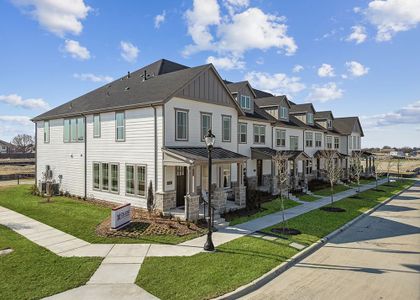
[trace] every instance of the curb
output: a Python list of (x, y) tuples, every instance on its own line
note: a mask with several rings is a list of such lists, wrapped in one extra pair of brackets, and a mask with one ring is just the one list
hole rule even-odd
[(308, 247), (302, 251), (296, 254), (267, 273), (247, 284), (238, 288), (231, 292), (213, 299), (216, 300), (233, 300), (244, 296), (260, 288), (296, 264), (315, 252), (326, 244), (331, 239), (340, 233), (344, 231), (363, 218), (370, 215), (379, 208), (386, 204), (413, 186), (411, 184), (410, 186), (383, 201), (350, 221)]

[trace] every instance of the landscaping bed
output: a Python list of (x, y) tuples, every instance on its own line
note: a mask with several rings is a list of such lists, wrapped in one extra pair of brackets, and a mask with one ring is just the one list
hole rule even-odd
[(102, 260), (101, 258), (60, 257), (45, 249), (31, 242), (20, 235), (5, 227), (0, 225), (0, 249), (12, 248), (14, 251), (6, 255), (0, 257), (0, 299), (4, 300), (21, 299), (38, 299), (59, 293), (85, 284), (90, 278), (99, 266)]
[[(69, 197), (58, 196), (52, 198), (52, 203), (46, 203), (45, 199), (41, 197), (32, 195), (30, 192), (31, 186), (21, 186), (11, 187), (0, 187), (0, 205), (22, 214), (67, 233), (91, 243), (154, 243), (177, 244), (182, 242), (202, 235), (204, 232), (200, 230), (195, 230), (195, 225), (189, 224), (175, 220), (156, 218), (156, 220), (162, 220), (162, 227), (158, 224), (150, 229), (147, 234), (141, 234), (134, 236), (108, 235), (101, 230), (105, 225), (111, 214), (111, 209), (115, 204), (99, 200), (87, 201), (80, 199)], [(163, 233), (168, 227), (168, 223), (172, 224), (174, 230)], [(147, 215), (141, 222), (150, 223)], [(159, 231), (158, 228), (163, 229), (157, 234), (152, 234)], [(134, 208), (135, 216), (138, 210)], [(144, 229), (137, 227), (143, 233)], [(99, 235), (97, 231), (99, 225)]]
[(387, 187), (381, 187), (387, 192), (383, 193), (370, 190), (360, 193), (365, 200), (352, 199), (348, 198), (335, 202), (334, 206), (347, 210), (341, 213), (332, 213), (317, 209), (291, 219), (287, 221), (286, 226), (300, 231), (302, 233), (295, 235), (285, 235), (273, 232), (273, 228), (281, 228), (283, 224), (276, 224), (261, 231), (271, 236), (277, 236), (277, 239), (266, 239), (253, 236), (242, 237), (217, 247), (217, 251), (213, 253), (202, 253), (189, 257), (147, 257), (144, 262), (137, 278), (136, 283), (151, 293), (162, 299), (208, 299), (222, 295), (252, 281), (261, 276), (299, 252), (293, 246), (293, 244), (308, 246), (342, 226), (359, 215), (411, 185), (408, 181), (401, 181)]
[[(259, 208), (250, 209), (246, 208), (225, 213), (221, 216), (227, 221), (228, 221), (231, 226), (239, 224), (277, 212), (282, 210), (282, 207), (280, 198), (275, 198), (274, 200), (266, 201), (268, 202), (263, 202)], [(292, 207), (300, 205), (300, 204), (294, 201), (288, 199), (284, 199), (284, 209), (292, 208)]]

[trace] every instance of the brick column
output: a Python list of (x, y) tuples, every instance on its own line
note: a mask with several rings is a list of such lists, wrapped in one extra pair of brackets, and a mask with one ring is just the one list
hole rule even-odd
[(187, 195), (183, 198), (185, 198), (185, 219), (191, 221), (195, 221), (199, 219), (199, 195)]
[(212, 204), (213, 207), (217, 210), (221, 212), (224, 212), (226, 207), (227, 195), (223, 188), (216, 188), (213, 193)]

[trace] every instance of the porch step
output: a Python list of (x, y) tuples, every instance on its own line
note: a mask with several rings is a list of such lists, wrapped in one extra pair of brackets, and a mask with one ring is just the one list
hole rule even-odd
[(228, 226), (230, 224), (225, 219), (220, 216), (220, 214), (216, 214), (214, 215), (213, 226), (216, 228), (223, 228)]

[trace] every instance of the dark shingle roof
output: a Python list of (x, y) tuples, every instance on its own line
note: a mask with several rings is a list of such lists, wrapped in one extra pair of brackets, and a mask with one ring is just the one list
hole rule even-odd
[[(206, 147), (166, 147), (162, 149), (186, 158), (192, 160), (197, 161), (208, 160), (208, 151)], [(226, 149), (219, 147), (214, 147), (212, 151), (212, 159), (218, 161), (237, 161), (244, 160), (248, 159), (248, 157)]]
[(254, 103), (254, 109), (253, 113), (248, 112), (244, 111), (245, 115), (245, 117), (262, 120), (265, 121), (275, 122), (277, 121), (274, 117), (269, 114), (264, 110)]
[(224, 81), (226, 84), (231, 93), (237, 93), (242, 89), (247, 86), (248, 86), (252, 93), (254, 93), (254, 92), (248, 81), (232, 82)]
[(333, 115), (331, 111), (319, 111), (315, 113), (314, 118), (315, 119), (334, 119)]
[[(32, 119), (37, 120), (76, 115), (83, 113), (132, 107), (157, 103), (161, 103), (186, 84), (200, 73), (211, 66), (210, 64), (191, 68), (185, 68), (181, 65), (161, 60), (132, 73), (128, 76), (123, 77), (53, 109)], [(145, 80), (141, 77), (146, 69), (149, 74), (159, 74)]]
[(290, 122), (299, 127), (305, 129), (310, 130), (321, 131), (325, 131), (325, 128), (322, 127), (314, 122), (314, 125), (305, 124), (305, 123), (301, 121), (297, 118), (296, 117), (291, 115), (289, 118)]
[(284, 95), (280, 96), (274, 96), (261, 98), (255, 99), (255, 103), (257, 103), (260, 107), (271, 106), (278, 106), (283, 99), (286, 99), (286, 96)]
[(305, 152), (298, 150), (282, 150), (278, 151), (268, 147), (251, 147), (251, 158), (254, 159), (271, 159), (277, 155), (278, 154), (282, 155), (283, 156), (289, 160), (294, 160), (300, 156), (302, 156), (305, 158), (309, 158), (309, 157)]
[(335, 118), (333, 121), (333, 128), (338, 132), (341, 134), (346, 135), (351, 135), (351, 134), (356, 123), (358, 123), (362, 131), (360, 135), (364, 136), (363, 130), (358, 117), (343, 117), (341, 118)]
[(290, 113), (301, 113), (309, 111), (315, 111), (312, 104), (310, 103), (304, 103), (302, 104), (298, 104), (292, 105), (291, 110), (290, 108)]
[(256, 93), (256, 98), (272, 97), (274, 96), (274, 95), (268, 92), (260, 90), (253, 88), (255, 95)]

